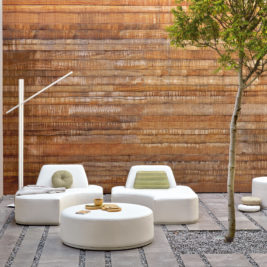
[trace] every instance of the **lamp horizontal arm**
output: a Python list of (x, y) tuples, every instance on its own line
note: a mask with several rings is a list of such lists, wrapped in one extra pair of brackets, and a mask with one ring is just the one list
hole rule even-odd
[[(21, 103), (23, 105), (35, 97), (43, 92), (57, 83), (67, 77), (73, 73), (72, 71), (68, 73), (57, 80), (53, 82), (49, 85), (39, 91), (28, 98)], [(19, 104), (15, 106), (6, 112), (6, 114), (10, 113), (11, 112), (20, 106), (19, 105)]]

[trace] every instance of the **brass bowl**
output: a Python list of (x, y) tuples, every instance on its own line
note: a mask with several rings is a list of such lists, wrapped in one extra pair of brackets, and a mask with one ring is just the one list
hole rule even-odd
[(103, 199), (101, 198), (98, 198), (94, 199), (94, 204), (97, 206), (102, 206), (103, 203)]

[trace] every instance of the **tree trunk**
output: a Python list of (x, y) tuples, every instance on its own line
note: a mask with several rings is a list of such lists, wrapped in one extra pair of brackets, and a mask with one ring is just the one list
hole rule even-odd
[(236, 152), (236, 143), (237, 127), (237, 123), (238, 119), (241, 109), (241, 101), (243, 93), (244, 87), (243, 81), (242, 66), (242, 57), (239, 62), (239, 73), (238, 71), (239, 82), (238, 91), (236, 96), (234, 109), (231, 120), (230, 127), (230, 139), (229, 152), (228, 175), (227, 183), (228, 203), (228, 232), (225, 238), (225, 242), (232, 242), (234, 238), (236, 225), (235, 224), (235, 216), (234, 193), (234, 186), (235, 174)]

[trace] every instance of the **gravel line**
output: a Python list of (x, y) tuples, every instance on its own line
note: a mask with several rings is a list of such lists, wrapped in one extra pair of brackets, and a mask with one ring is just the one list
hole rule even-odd
[(5, 267), (10, 267), (12, 265), (18, 251), (21, 245), (26, 234), (29, 227), (30, 226), (23, 226), (21, 233), (11, 253), (5, 265)]
[(105, 251), (105, 267), (112, 267), (111, 254), (111, 252), (109, 251)]
[[(185, 267), (184, 263), (179, 252), (178, 254), (175, 250), (175, 248), (172, 243), (169, 236), (167, 227), (165, 226), (167, 225), (161, 225), (163, 232), (164, 232), (169, 244), (172, 251), (174, 255), (179, 266), (180, 267)], [(182, 232), (187, 232), (187, 230), (186, 230)], [(176, 231), (173, 233), (177, 233)], [(179, 232), (180, 234), (180, 231)]]
[(8, 217), (6, 221), (2, 227), (0, 231), (0, 239), (1, 239), (4, 233), (8, 226), (14, 219), (15, 214), (13, 210)]
[(143, 247), (139, 248), (138, 249), (138, 250), (140, 258), (141, 263), (143, 267), (148, 267), (148, 265), (145, 253)]
[(244, 254), (249, 261), (252, 265), (252, 266), (256, 267), (260, 267), (259, 266), (254, 260), (248, 253), (246, 253)]
[(79, 267), (85, 267), (86, 254), (86, 250), (84, 250), (80, 249), (79, 260)]
[(45, 226), (45, 228), (39, 243), (37, 248), (36, 253), (34, 257), (33, 262), (31, 267), (37, 267), (39, 263), (40, 258), (48, 235), (49, 230), (49, 226)]

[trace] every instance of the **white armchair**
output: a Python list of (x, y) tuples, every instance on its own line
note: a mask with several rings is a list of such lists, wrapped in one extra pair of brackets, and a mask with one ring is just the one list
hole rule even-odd
[(83, 165), (73, 164), (68, 164), (66, 165), (46, 165), (42, 166), (36, 185), (52, 187), (52, 175), (59, 170), (65, 170), (71, 173), (73, 178), (73, 183), (71, 187), (64, 192), (52, 194), (45, 194), (23, 195), (15, 197), (15, 219), (18, 224), (35, 225), (58, 225), (60, 222), (60, 214), (63, 209), (73, 205), (84, 204), (89, 202), (93, 202), (94, 198), (103, 198), (103, 191), (102, 187), (95, 185), (89, 185)]
[[(174, 224), (195, 223), (199, 217), (199, 202), (197, 194), (188, 186), (177, 186), (172, 170), (169, 166), (161, 165), (139, 165), (131, 167), (126, 183), (126, 186), (118, 186), (112, 188), (112, 197), (111, 195), (112, 202), (121, 202), (139, 204), (149, 207), (153, 210), (154, 218), (154, 223)], [(138, 189), (134, 188), (136, 177), (139, 171), (147, 172), (158, 171), (165, 172), (168, 179), (169, 189)]]

